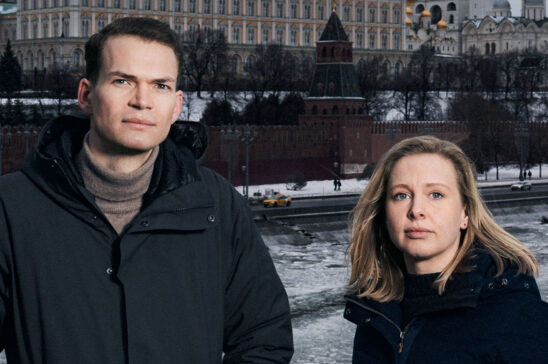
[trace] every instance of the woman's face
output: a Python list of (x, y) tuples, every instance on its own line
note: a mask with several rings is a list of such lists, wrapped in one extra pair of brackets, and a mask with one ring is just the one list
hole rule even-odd
[(403, 254), (406, 267), (409, 273), (416, 274), (423, 274), (440, 272), (445, 268), (455, 255), (460, 244), (461, 229), (467, 229), (468, 220), (458, 184), (456, 171), (452, 162), (444, 157), (437, 154), (416, 154), (401, 158), (395, 165), (391, 173), (388, 185), (385, 205), (387, 230), (393, 243)]

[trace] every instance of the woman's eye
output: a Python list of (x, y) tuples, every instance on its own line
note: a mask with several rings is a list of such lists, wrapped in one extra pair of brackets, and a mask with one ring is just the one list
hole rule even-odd
[(431, 195), (434, 199), (438, 199), (443, 197), (443, 195), (441, 193), (437, 192), (433, 192), (432, 194), (431, 192)]
[(394, 195), (394, 199), (399, 200), (403, 200), (407, 198), (409, 196), (405, 193), (398, 193)]

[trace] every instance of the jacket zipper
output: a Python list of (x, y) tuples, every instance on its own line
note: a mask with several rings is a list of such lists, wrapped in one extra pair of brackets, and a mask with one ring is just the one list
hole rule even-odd
[(403, 343), (406, 333), (410, 326), (415, 320), (414, 318), (407, 324), (403, 330), (393, 321), (384, 314), (365, 305), (359, 301), (355, 300), (351, 298), (346, 298), (346, 300), (354, 303), (360, 307), (368, 311), (375, 313), (383, 318), (397, 329), (399, 333), (400, 340), (398, 344), (398, 354), (401, 354), (403, 351)]

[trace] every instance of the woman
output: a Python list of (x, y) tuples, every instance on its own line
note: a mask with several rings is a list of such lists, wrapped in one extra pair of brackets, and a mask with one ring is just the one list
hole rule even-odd
[(527, 248), (497, 225), (482, 201), (475, 183), (473, 167), (461, 149), (452, 143), (427, 136), (405, 139), (388, 151), (378, 166), (354, 210), (352, 236), (349, 252), (352, 268), (344, 317), (357, 325), (352, 363), (548, 363), (548, 304), (542, 302), (533, 276), (539, 273), (539, 265)]

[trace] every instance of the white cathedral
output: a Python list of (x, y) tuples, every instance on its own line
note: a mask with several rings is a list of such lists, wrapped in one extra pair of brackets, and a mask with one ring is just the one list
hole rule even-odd
[(522, 51), (528, 49), (535, 49), (541, 52), (548, 52), (548, 18), (546, 18), (546, 0), (522, 0), (521, 17), (512, 16), (510, 3), (506, 0), (475, 0), (415, 1), (408, 1), (406, 10), (407, 40), (408, 50), (415, 50), (425, 43), (429, 43), (440, 53), (453, 55), (464, 54), (473, 50), (482, 55), (496, 54), (513, 51)]

